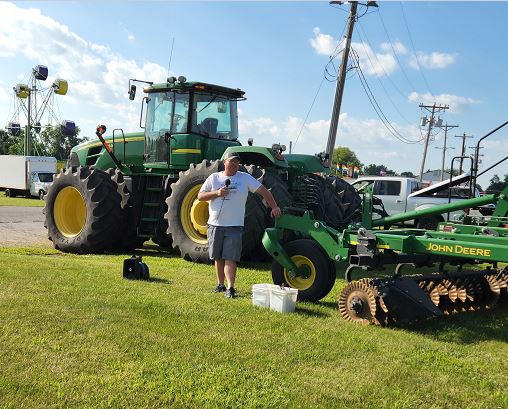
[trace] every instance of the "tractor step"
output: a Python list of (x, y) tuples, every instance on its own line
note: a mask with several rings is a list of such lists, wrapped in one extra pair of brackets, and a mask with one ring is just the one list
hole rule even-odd
[(139, 237), (146, 238), (154, 237), (158, 232), (160, 228), (161, 219), (163, 216), (163, 210), (165, 199), (164, 179), (160, 176), (147, 176), (144, 192), (143, 203), (137, 232)]

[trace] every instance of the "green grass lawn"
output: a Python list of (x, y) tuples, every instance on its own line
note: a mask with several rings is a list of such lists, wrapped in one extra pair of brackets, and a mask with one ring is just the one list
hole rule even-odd
[(341, 320), (336, 303), (343, 281), (338, 279), (332, 293), (321, 303), (298, 303), (295, 314), (283, 314), (251, 306), (251, 284), (270, 281), (269, 264), (248, 264), (240, 267), (237, 287), (240, 297), (231, 301), (211, 291), (215, 286), (213, 266), (186, 262), (175, 256), (145, 251), (143, 260), (150, 266), (151, 281), (128, 281), (121, 277), (123, 255), (76, 256), (49, 249), (24, 249), (0, 248), (0, 408), (36, 407), (210, 407), (437, 408), (508, 408), (508, 309), (504, 307), (489, 311), (461, 314), (428, 321), (405, 329), (358, 326)]
[(45, 202), (38, 198), (16, 197), (15, 198), (11, 197), (6, 197), (4, 192), (0, 192), (0, 206), (17, 206), (40, 207), (44, 207)]

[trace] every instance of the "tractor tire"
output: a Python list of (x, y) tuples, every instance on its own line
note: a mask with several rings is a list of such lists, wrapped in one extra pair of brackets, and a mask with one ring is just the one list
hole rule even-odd
[(8, 197), (12, 197), (12, 198), (16, 197), (16, 191), (13, 189), (6, 189), (5, 192), (5, 196)]
[(354, 187), (339, 177), (333, 176), (328, 176), (326, 180), (333, 188), (339, 196), (341, 204), (342, 224), (346, 223), (346, 227), (349, 222), (361, 221), (361, 208), (362, 198), (356, 191)]
[[(168, 210), (165, 215), (168, 226), (167, 232), (172, 238), (172, 246), (179, 251), (183, 258), (190, 261), (209, 262), (207, 234), (208, 202), (198, 202), (197, 197), (200, 188), (209, 175), (224, 169), (223, 161), (212, 161), (204, 160), (200, 165), (191, 164), (190, 168), (184, 172), (180, 172), (178, 181), (171, 185), (171, 194), (166, 200)], [(244, 230), (242, 238), (242, 260), (248, 260), (256, 256), (256, 250), (261, 242), (262, 235), (265, 227), (264, 216), (265, 218), (264, 208), (260, 199), (250, 192), (246, 204), (244, 224)]]
[(335, 269), (331, 270), (331, 264), (327, 256), (321, 247), (314, 240), (304, 239), (299, 239), (285, 244), (284, 249), (288, 255), (298, 267), (303, 265), (308, 267), (310, 273), (308, 277), (299, 277), (291, 278), (286, 269), (281, 266), (278, 262), (274, 261), (272, 265), (272, 277), (274, 284), (287, 286), (298, 289), (298, 300), (315, 302), (325, 297), (330, 291), (335, 280)]
[(419, 229), (432, 230), (436, 230), (438, 225), (442, 220), (439, 218), (435, 216), (425, 216), (427, 217), (423, 217), (417, 221), (416, 226)]
[[(281, 208), (292, 206), (293, 202), (292, 196), (288, 189), (288, 184), (286, 183), (276, 174), (254, 165), (246, 167), (247, 171), (255, 178), (262, 183), (265, 188), (271, 192), (279, 208)], [(268, 211), (267, 212), (268, 227), (273, 227), (274, 222)], [(263, 201), (264, 206), (268, 210), (268, 204)]]
[(165, 249), (172, 249), (172, 237), (167, 233), (168, 227), (168, 223), (164, 215), (167, 213), (168, 209), (166, 201), (170, 194), (171, 190), (168, 188), (169, 192), (166, 192), (165, 200), (163, 204), (162, 214), (163, 216), (158, 225), (156, 231), (155, 235), (151, 238), (154, 243), (161, 247)]
[(167, 232), (173, 239), (173, 248), (180, 252), (181, 256), (185, 259), (191, 261), (207, 262), (209, 260), (208, 251), (207, 231), (208, 209), (208, 202), (198, 202), (197, 196), (202, 185), (206, 179), (211, 173), (223, 170), (223, 164), (219, 161), (212, 162), (204, 160), (200, 165), (191, 164), (187, 171), (179, 173), (179, 178), (175, 183), (171, 184), (171, 195), (166, 199), (167, 211), (164, 217), (168, 224)]
[(45, 226), (48, 231), (48, 237), (53, 243), (54, 247), (62, 251), (79, 254), (90, 253), (99, 253), (114, 248), (122, 234), (123, 215), (121, 206), (122, 198), (118, 191), (118, 185), (114, 183), (106, 172), (84, 166), (85, 167), (70, 168), (57, 174), (45, 197), (45, 206), (43, 212), (45, 216)]
[[(254, 165), (246, 167), (247, 172), (263, 184), (264, 187), (271, 192), (279, 208), (281, 208), (292, 206), (293, 200), (291, 193), (289, 192), (287, 184), (276, 174)], [(253, 195), (257, 198), (260, 198), (262, 201), (264, 212), (263, 231), (268, 227), (274, 227), (274, 219), (271, 217), (268, 204), (263, 200), (257, 195)], [(258, 243), (258, 248), (256, 252), (259, 260), (269, 260), (270, 256), (260, 241)]]
[(122, 219), (121, 228), (122, 232), (117, 242), (108, 250), (113, 251), (132, 251), (138, 248), (142, 248), (146, 240), (137, 236), (137, 226), (135, 222), (135, 218), (132, 213), (131, 194), (127, 188), (122, 172), (116, 168), (108, 168), (106, 171), (110, 178), (117, 188), (117, 193), (121, 196), (120, 208), (121, 206)]

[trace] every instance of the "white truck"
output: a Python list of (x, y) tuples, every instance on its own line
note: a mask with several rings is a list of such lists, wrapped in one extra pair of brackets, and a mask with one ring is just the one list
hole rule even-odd
[(57, 164), (56, 158), (52, 157), (27, 156), (7, 155), (0, 155), (0, 190), (5, 190), (5, 196), (11, 197), (20, 196), (35, 196), (42, 199), (47, 192), (49, 186), (53, 181), (53, 176), (56, 172)]
[[(421, 182), (414, 178), (391, 176), (364, 176), (353, 182), (352, 185), (359, 193), (363, 192), (368, 186), (372, 187), (373, 195), (381, 200), (385, 210), (388, 215), (394, 215), (405, 212), (425, 209), (439, 205), (448, 203), (448, 197), (449, 189), (452, 189), (451, 202), (467, 199), (468, 197), (469, 189), (458, 186), (450, 188), (449, 180), (425, 187)], [(439, 222), (447, 220), (448, 214), (444, 214), (435, 216), (426, 216), (416, 220), (412, 220), (405, 223), (422, 229), (435, 230)], [(469, 179), (469, 175), (465, 174), (453, 178), (452, 186), (460, 183)], [(453, 220), (463, 215), (464, 211), (456, 211), (449, 213), (449, 220)], [(374, 214), (374, 218), (378, 218), (382, 216)], [(478, 191), (474, 191), (474, 196), (478, 195)]]

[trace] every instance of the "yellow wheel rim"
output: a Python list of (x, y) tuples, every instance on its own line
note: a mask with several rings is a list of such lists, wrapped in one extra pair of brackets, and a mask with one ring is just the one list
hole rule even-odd
[(67, 186), (58, 192), (57, 196), (54, 203), (53, 212), (54, 220), (57, 228), (62, 235), (70, 238), (78, 236), (84, 228), (87, 217), (86, 204), (80, 192), (75, 188), (71, 186)]
[(298, 276), (299, 277), (290, 278), (288, 271), (284, 268), (284, 278), (287, 283), (292, 287), (301, 290), (305, 290), (311, 287), (314, 282), (316, 278), (316, 269), (312, 261), (308, 258), (304, 256), (300, 255), (296, 255), (291, 257), (292, 260), (297, 267), (304, 266), (308, 267), (309, 273), (308, 277), (304, 277)]
[(185, 195), (182, 201), (180, 209), (180, 220), (185, 234), (195, 242), (199, 244), (207, 244), (207, 239), (206, 235), (208, 216), (208, 202), (198, 202), (197, 197), (198, 193), (202, 185), (196, 185), (189, 190)]

